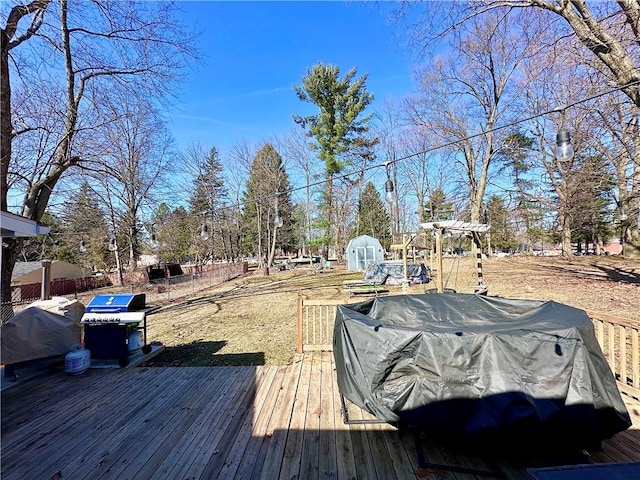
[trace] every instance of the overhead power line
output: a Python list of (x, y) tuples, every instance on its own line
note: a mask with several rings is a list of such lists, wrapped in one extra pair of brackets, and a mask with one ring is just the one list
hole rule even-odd
[[(463, 138), (454, 140), (397, 158), (351, 171), (334, 177), (334, 179), (347, 179), (351, 176), (363, 173), (372, 169), (384, 167), (418, 156), (427, 154), (441, 149), (450, 147), (462, 142), (474, 139), (490, 133), (514, 127), (522, 123), (525, 123), (545, 116), (564, 111), (576, 106), (636, 85), (640, 85), (640, 80), (635, 80), (624, 85), (616, 87), (600, 93), (592, 95), (565, 105), (559, 106), (549, 110), (539, 113), (501, 125), (475, 133)], [(322, 185), (324, 180), (308, 183), (302, 186), (289, 189), (286, 193), (290, 193), (312, 187)]]
[[(511, 128), (530, 121), (556, 113), (562, 112), (574, 107), (628, 88), (640, 85), (640, 79), (581, 99), (541, 112), (501, 125), (472, 134), (465, 137), (453, 140), (400, 157), (350, 171), (333, 177), (335, 180), (346, 180), (355, 175), (361, 174), (370, 170), (388, 166), (394, 164), (419, 156), (427, 154), (442, 149), (454, 146), (459, 143), (474, 139), (491, 133)], [(260, 196), (257, 200), (263, 200), (274, 199), (278, 196), (284, 194), (289, 194), (306, 189), (319, 186), (325, 183), (325, 179), (313, 182), (309, 182), (301, 186), (293, 187), (283, 191), (275, 192), (272, 194)], [(243, 205), (243, 201), (234, 203), (222, 205), (217, 210), (237, 209)], [(191, 215), (203, 215), (201, 212)]]

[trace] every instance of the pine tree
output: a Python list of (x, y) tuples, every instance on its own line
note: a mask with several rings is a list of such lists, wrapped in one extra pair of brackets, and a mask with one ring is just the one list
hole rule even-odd
[(332, 230), (335, 221), (333, 195), (333, 180), (348, 164), (348, 153), (360, 147), (368, 130), (368, 123), (372, 115), (361, 116), (375, 97), (366, 88), (367, 74), (355, 79), (356, 67), (350, 70), (340, 79), (340, 70), (338, 66), (319, 63), (312, 67), (302, 79), (302, 86), (294, 86), (297, 95), (300, 100), (315, 104), (318, 108), (318, 115), (304, 117), (294, 116), (295, 122), (302, 126), (315, 141), (315, 146), (321, 160), (325, 163), (326, 182), (321, 210), (325, 213), (320, 223), (324, 226), (324, 237), (325, 247), (329, 246), (334, 234)]
[(378, 191), (371, 182), (367, 182), (358, 203), (358, 212), (359, 220), (356, 235), (368, 235), (378, 239), (383, 245), (385, 249), (389, 249), (391, 243), (390, 226), (390, 218), (385, 206)]
[[(223, 169), (217, 149), (213, 146), (206, 157), (196, 160), (195, 170), (194, 191), (189, 201), (189, 212), (201, 221), (196, 223), (196, 229), (193, 233), (194, 244), (193, 249), (200, 258), (213, 260), (217, 255), (226, 255), (226, 246), (223, 241), (225, 237), (222, 233), (224, 229), (224, 217), (223, 212), (227, 195), (227, 191), (224, 184)], [(198, 234), (202, 231), (203, 235), (201, 239)]]
[(61, 219), (61, 230), (59, 252), (54, 258), (67, 260), (78, 265), (96, 270), (101, 270), (112, 266), (114, 262), (113, 254), (108, 250), (109, 229), (107, 223), (105, 214), (100, 205), (99, 200), (88, 183), (84, 182), (77, 193), (65, 204), (65, 213)]
[(491, 227), (490, 232), (491, 246), (504, 251), (514, 251), (518, 246), (518, 241), (514, 233), (515, 231), (511, 223), (510, 212), (503, 198), (497, 195), (492, 195), (489, 200), (487, 206), (487, 219)]
[(152, 245), (152, 250), (162, 262), (182, 262), (191, 258), (196, 252), (192, 251), (193, 235), (194, 225), (193, 218), (182, 206), (170, 211), (168, 204), (162, 203), (153, 215), (153, 233), (155, 237), (155, 241)]
[(593, 243), (602, 243), (610, 234), (610, 226), (611, 212), (607, 210), (610, 203), (611, 192), (614, 188), (615, 182), (613, 175), (608, 169), (605, 160), (598, 155), (584, 157), (578, 156), (575, 163), (576, 168), (570, 176), (569, 201), (569, 209), (571, 221), (572, 241), (577, 242), (580, 246), (584, 240), (585, 244)]
[(446, 194), (442, 189), (438, 187), (433, 190), (427, 201), (423, 211), (425, 216), (424, 221), (447, 220), (449, 219), (453, 213), (453, 203), (448, 201)]
[[(243, 248), (251, 250), (257, 257), (262, 267), (264, 259), (269, 267), (277, 248), (290, 252), (295, 246), (295, 240), (291, 216), (293, 209), (289, 195), (290, 186), (288, 176), (285, 170), (281, 157), (271, 144), (266, 144), (258, 152), (253, 161), (243, 200), (244, 206), (243, 215), (244, 237)], [(282, 227), (274, 228), (274, 222), (276, 211), (276, 206), (283, 223)]]

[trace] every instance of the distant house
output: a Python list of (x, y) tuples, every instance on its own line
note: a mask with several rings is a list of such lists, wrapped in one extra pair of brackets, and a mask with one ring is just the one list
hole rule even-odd
[(384, 261), (384, 250), (380, 242), (376, 239), (367, 235), (361, 235), (361, 236), (351, 239), (347, 247), (346, 255), (347, 259), (347, 269), (351, 271), (364, 271), (370, 263)]
[[(40, 283), (42, 279), (42, 265), (40, 261), (34, 262), (16, 262), (12, 276), (11, 286), (15, 286)], [(64, 261), (54, 260), (51, 263), (50, 277), (51, 281), (63, 279), (72, 279), (83, 278), (92, 274), (91, 270)]]

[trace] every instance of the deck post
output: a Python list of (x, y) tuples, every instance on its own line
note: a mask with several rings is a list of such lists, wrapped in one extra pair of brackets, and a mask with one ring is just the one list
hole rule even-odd
[(297, 353), (303, 353), (303, 299), (302, 295), (301, 290), (298, 291), (297, 308)]

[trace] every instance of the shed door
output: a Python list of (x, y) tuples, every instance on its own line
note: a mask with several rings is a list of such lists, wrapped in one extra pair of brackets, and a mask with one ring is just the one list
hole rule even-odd
[(368, 264), (375, 261), (375, 246), (364, 246), (362, 247), (356, 247), (356, 266), (358, 270), (365, 270)]

